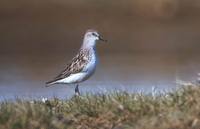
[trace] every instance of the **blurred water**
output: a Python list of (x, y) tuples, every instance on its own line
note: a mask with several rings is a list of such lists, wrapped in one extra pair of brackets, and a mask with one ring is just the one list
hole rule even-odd
[[(154, 55), (108, 55), (106, 56), (100, 56), (100, 63), (94, 76), (85, 82), (80, 85), (80, 90), (82, 94), (89, 93), (102, 93), (116, 91), (138, 92), (142, 92), (146, 93), (151, 92), (153, 86), (157, 88), (155, 89), (162, 91), (166, 91), (172, 89), (176, 87), (176, 80), (179, 79), (185, 81), (193, 81), (197, 78), (197, 74), (200, 67), (200, 60), (198, 56), (191, 56), (187, 59), (180, 56)], [(51, 79), (59, 73), (64, 67), (66, 63), (71, 57), (71, 56), (39, 57), (18, 56), (14, 57), (1, 57), (2, 60), (0, 70), (0, 99), (9, 99), (18, 97), (21, 98), (38, 98), (45, 97), (49, 98), (56, 97), (63, 98), (68, 98), (74, 95), (74, 90), (75, 86), (71, 85), (56, 85), (52, 87), (46, 88), (45, 86), (45, 82)]]

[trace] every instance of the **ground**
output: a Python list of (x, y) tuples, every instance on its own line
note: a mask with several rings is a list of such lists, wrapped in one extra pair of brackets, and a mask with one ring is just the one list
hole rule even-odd
[(150, 94), (135, 93), (131, 94), (124, 92), (114, 92), (109, 94), (83, 95), (85, 96), (73, 97), (68, 100), (60, 100), (56, 98), (49, 100), (44, 99), (40, 100), (33, 100), (35, 101), (17, 99), (16, 101), (12, 102), (5, 101), (1, 102), (0, 107), (0, 129), (199, 129), (200, 125), (200, 86), (191, 84), (190, 86), (186, 86), (177, 90), (173, 92), (167, 93), (157, 93), (155, 90), (154, 93)]

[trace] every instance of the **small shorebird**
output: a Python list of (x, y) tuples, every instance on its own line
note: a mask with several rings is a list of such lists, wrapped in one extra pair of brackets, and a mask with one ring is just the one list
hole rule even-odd
[(67, 64), (65, 69), (56, 77), (52, 80), (48, 82), (46, 82), (46, 87), (50, 86), (54, 84), (76, 84), (75, 93), (76, 95), (80, 95), (79, 88), (79, 83), (80, 83), (88, 79), (95, 71), (96, 66), (97, 62), (96, 47), (96, 41), (99, 40), (106, 42), (106, 40), (102, 39), (100, 35), (99, 35), (97, 31), (93, 30), (89, 29), (91, 30), (87, 30), (84, 36), (83, 43), (77, 55)]

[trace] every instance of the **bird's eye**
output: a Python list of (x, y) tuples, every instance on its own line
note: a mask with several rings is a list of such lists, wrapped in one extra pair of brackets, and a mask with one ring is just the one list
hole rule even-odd
[(97, 37), (97, 34), (96, 33), (92, 33), (92, 35)]

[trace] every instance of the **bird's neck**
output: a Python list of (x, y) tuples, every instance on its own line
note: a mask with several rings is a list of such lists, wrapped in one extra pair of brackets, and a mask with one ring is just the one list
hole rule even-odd
[[(90, 55), (95, 55), (95, 57), (97, 52), (96, 51), (96, 45), (92, 45), (87, 43), (88, 44), (84, 44), (81, 46), (81, 50), (86, 51), (88, 51)], [(95, 40), (94, 42), (96, 42)]]
[(84, 39), (83, 46), (82, 44), (81, 49), (94, 49), (95, 51), (96, 45), (96, 40), (94, 40)]

